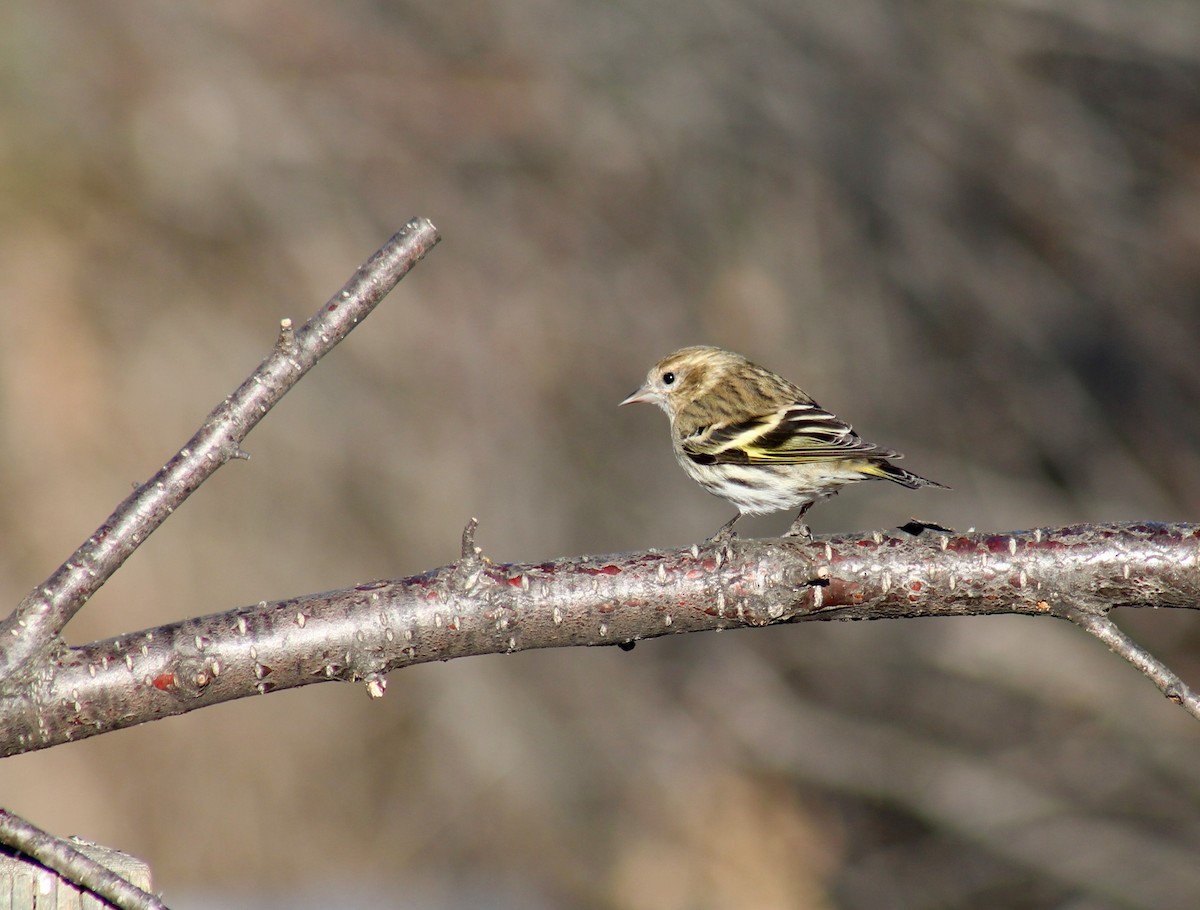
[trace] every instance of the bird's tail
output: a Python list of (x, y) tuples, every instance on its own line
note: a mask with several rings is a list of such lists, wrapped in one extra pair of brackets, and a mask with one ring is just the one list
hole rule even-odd
[(887, 461), (870, 462), (863, 469), (864, 473), (894, 482), (911, 489), (917, 489), (925, 486), (946, 489), (950, 489), (946, 485), (933, 481), (894, 465)]

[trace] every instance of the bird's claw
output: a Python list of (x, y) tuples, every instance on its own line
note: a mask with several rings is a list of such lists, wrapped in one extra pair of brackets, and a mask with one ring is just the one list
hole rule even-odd
[(733, 529), (734, 525), (741, 516), (740, 513), (725, 523), (712, 535), (705, 542), (719, 546), (725, 545), (733, 541), (737, 537), (737, 533)]
[(801, 538), (807, 540), (813, 540), (813, 535), (808, 525), (797, 519), (782, 536), (785, 538)]
[(813, 537), (810, 527), (804, 522), (804, 517), (808, 510), (811, 506), (813, 502), (808, 502), (802, 506), (789, 528), (782, 536), (786, 538), (796, 537), (811, 540)]

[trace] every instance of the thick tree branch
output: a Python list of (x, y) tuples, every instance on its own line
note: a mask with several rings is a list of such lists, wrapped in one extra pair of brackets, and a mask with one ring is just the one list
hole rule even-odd
[(150, 534), (209, 476), (231, 459), (244, 456), (239, 444), (294, 384), (359, 323), (440, 238), (435, 227), (427, 219), (414, 219), (390, 240), (301, 328), (293, 332), (290, 320), (284, 320), (277, 347), (241, 385), (208, 415), (200, 429), (151, 479), (138, 487), (50, 577), (33, 589), (0, 626), (0, 676), (10, 688), (21, 671), (32, 671), (41, 657), (63, 647), (59, 637), (65, 625)]
[[(1100, 620), (1115, 606), (1194, 607), (1200, 603), (1200, 525), (1142, 523), (993, 534), (878, 533), (811, 540), (735, 540), (727, 545), (566, 559), (534, 565), (493, 565), (478, 553), (469, 527), (460, 562), (411, 578), (383, 581), (188, 620), (63, 651), (24, 695), (0, 702), (0, 726), (7, 731), (0, 755), (29, 751), (247, 696), (329, 680), (365, 681), (370, 695), (383, 695), (384, 673), (417, 663), (531, 648), (616, 644), (668, 634), (815, 620), (1013, 613)], [(1196, 696), (1176, 679), (1168, 693), (1198, 717)]]

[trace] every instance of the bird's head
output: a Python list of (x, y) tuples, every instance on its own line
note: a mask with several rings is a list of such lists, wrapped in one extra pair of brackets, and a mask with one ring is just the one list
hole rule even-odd
[(660, 360), (649, 372), (643, 385), (619, 404), (624, 405), (640, 401), (657, 405), (673, 419), (680, 410), (707, 393), (738, 367), (747, 363), (741, 356), (718, 348), (706, 346), (694, 346), (681, 349)]

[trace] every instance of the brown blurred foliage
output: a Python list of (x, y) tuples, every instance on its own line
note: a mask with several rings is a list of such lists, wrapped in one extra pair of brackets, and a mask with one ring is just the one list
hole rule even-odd
[[(51, 571), (266, 353), (280, 317), (306, 318), (408, 216), (429, 216), (446, 240), (249, 438), (252, 461), (228, 465), (146, 545), (69, 629), (75, 642), (268, 599), (418, 571), (453, 560), (465, 519), (480, 516), (480, 544), (498, 561), (676, 545), (706, 537), (731, 511), (688, 481), (671, 460), (662, 414), (614, 407), (659, 356), (685, 343), (719, 343), (784, 373), (952, 494), (860, 486), (811, 514), (816, 533), (897, 525), (910, 516), (997, 530), (1093, 520), (1198, 518), (1200, 504), (1200, 7), (1190, 0), (988, 0), (611, 4), (452, 0), (443, 4), (293, 2), (12, 4), (0, 8), (0, 579), (10, 605)], [(4, 762), (0, 800), (42, 825), (125, 849), (149, 860), (166, 895), (287, 893), (348, 883), (393, 891), (395, 905), (674, 908), (1194, 907), (1200, 842), (1200, 728), (1077, 629), (1024, 618), (802, 627), (655, 641), (626, 654), (607, 649), (464, 660), (397, 673), (382, 704), (352, 686), (323, 686), (240, 703)], [(1200, 631), (1189, 615), (1118, 617), (1196, 684)], [(779, 533), (787, 516), (744, 522), (743, 533)]]

